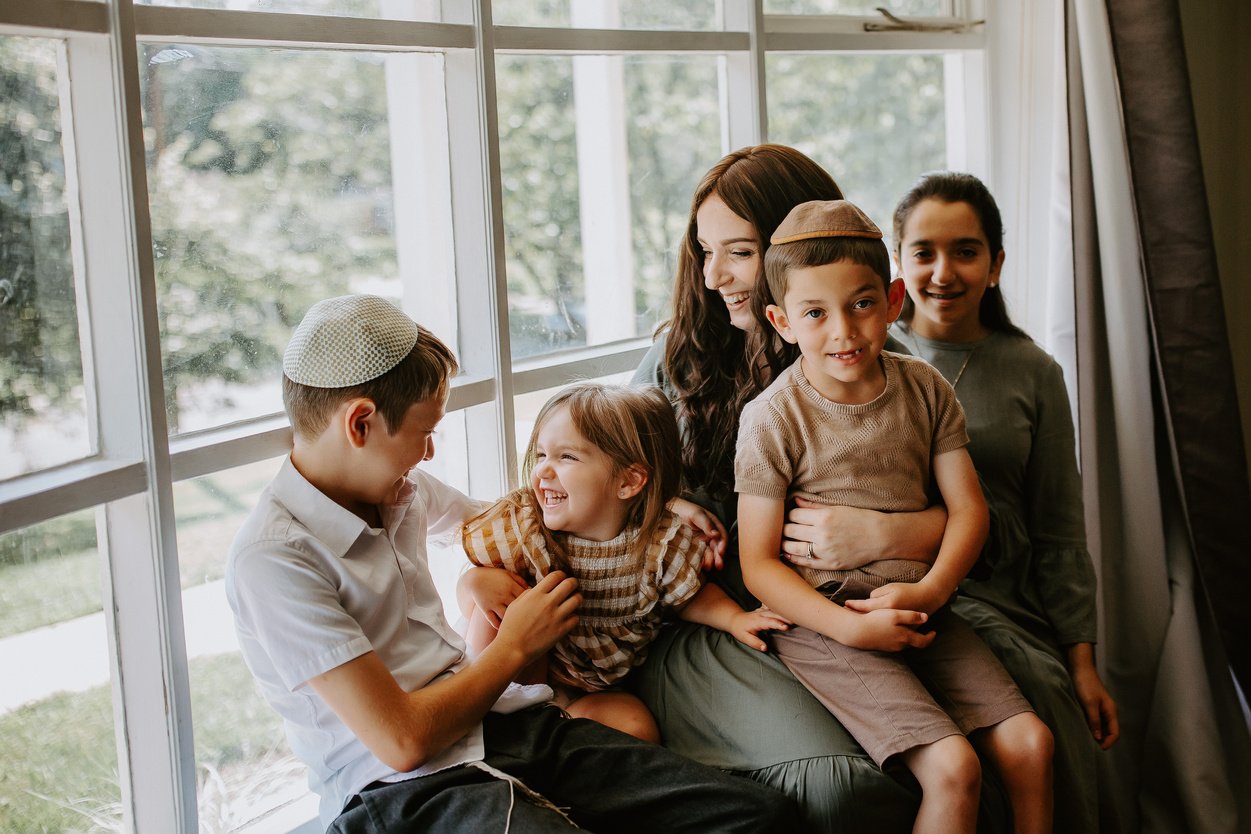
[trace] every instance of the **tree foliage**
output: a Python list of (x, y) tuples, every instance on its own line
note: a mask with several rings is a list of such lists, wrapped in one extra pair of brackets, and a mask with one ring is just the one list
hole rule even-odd
[(145, 119), (155, 262), (159, 291), (167, 406), (171, 427), (177, 427), (181, 407), (211, 408), (226, 402), (195, 402), (194, 395), (223, 390), (202, 383), (251, 383), (274, 378), (283, 345), (304, 311), (317, 299), (345, 292), (356, 282), (395, 275), (395, 255), (390, 230), (390, 170), (382, 62), (376, 56), (259, 50), (151, 47), (146, 50)]
[[(143, 44), (140, 55), (148, 179), (168, 417), (172, 431), (187, 425), (186, 414), (228, 410), (243, 389), (273, 381), (288, 333), (313, 300), (353, 290), (397, 286), (385, 57), (365, 53)], [(0, 402), (6, 421), (81, 397), (82, 387), (54, 63), (30, 54), (30, 39), (0, 38), (0, 346)], [(572, 57), (500, 54), (496, 64), (507, 272), (514, 355), (528, 355), (585, 341), (585, 282), (612, 278), (584, 274)], [(768, 57), (769, 139), (798, 145), (830, 170), (848, 195), (885, 227), (893, 199), (924, 169), (942, 166), (945, 154), (941, 57), (921, 55), (776, 55)], [(648, 55), (622, 57), (634, 292), (634, 331), (645, 335), (666, 315), (677, 244), (684, 232), (691, 190), (699, 177), (721, 154), (718, 57), (707, 55)], [(706, 0), (690, 0), (664, 8), (622, 3), (624, 26), (704, 26), (712, 8)], [(568, 22), (569, 0), (497, 3), (497, 18), (537, 15), (536, 21)]]
[(81, 407), (82, 374), (71, 255), (57, 85), (55, 42), (39, 39), (0, 37), (0, 414), (9, 426), (52, 406)]

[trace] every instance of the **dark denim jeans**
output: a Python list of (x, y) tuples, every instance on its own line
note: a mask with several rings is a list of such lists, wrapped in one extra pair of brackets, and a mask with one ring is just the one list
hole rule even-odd
[[(659, 746), (647, 744), (588, 720), (566, 718), (555, 707), (539, 706), (508, 715), (489, 714), (484, 721), (486, 764), (515, 777), (565, 811), (578, 826), (596, 832), (646, 832), (650, 834), (728, 832), (794, 832), (802, 829), (797, 807), (792, 799), (763, 785), (701, 765)], [(374, 783), (353, 799), (329, 829), (330, 834), (381, 834), (385, 832), (510, 832), (570, 832), (570, 823), (561, 812), (530, 800), (518, 788), (475, 767), (463, 766), (399, 783)]]

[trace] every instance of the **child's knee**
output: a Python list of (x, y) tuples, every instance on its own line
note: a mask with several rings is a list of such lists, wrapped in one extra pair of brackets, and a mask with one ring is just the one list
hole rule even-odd
[(918, 755), (914, 757), (911, 767), (925, 791), (938, 790), (950, 795), (980, 791), (981, 777), (981, 764), (975, 750), (964, 736), (952, 735), (918, 749)]
[(1034, 713), (1023, 713), (1006, 720), (1001, 727), (1001, 732), (994, 735), (994, 754), (1000, 768), (1008, 774), (1013, 772), (1030, 773), (1050, 773), (1054, 752), (1054, 738), (1050, 729)]
[(571, 716), (590, 719), (644, 741), (659, 744), (661, 740), (659, 730), (654, 718), (643, 702), (631, 695), (615, 692), (611, 693), (595, 693), (581, 697), (568, 706), (567, 711)]
[(1033, 714), (1026, 714), (1029, 719), (1023, 723), (1019, 747), (1022, 756), (1026, 757), (1034, 764), (1041, 768), (1051, 768), (1053, 759), (1055, 744), (1053, 734), (1046, 724)]

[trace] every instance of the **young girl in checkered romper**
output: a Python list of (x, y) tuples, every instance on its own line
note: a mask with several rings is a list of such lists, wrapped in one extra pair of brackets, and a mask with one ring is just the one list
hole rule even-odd
[(492, 640), (505, 608), (521, 591), (555, 570), (577, 578), (582, 599), (577, 627), (554, 647), (540, 667), (529, 670), (522, 683), (546, 682), (554, 688), (558, 701), (572, 716), (589, 718), (649, 741), (660, 741), (655, 721), (640, 700), (620, 687), (626, 674), (641, 662), (665, 619), (675, 616), (724, 630), (756, 650), (766, 650), (760, 632), (788, 627), (787, 621), (767, 610), (744, 611), (714, 584), (701, 583), (701, 566), (710, 567), (725, 538), (698, 506), (678, 498), (681, 473), (678, 429), (671, 405), (658, 388), (581, 383), (563, 390), (548, 401), (538, 415), (525, 456), (526, 485), (503, 498), (463, 527), (463, 545), (475, 567), (466, 572), (458, 588), (458, 599), (468, 622), (466, 638), (472, 651), (479, 651)]

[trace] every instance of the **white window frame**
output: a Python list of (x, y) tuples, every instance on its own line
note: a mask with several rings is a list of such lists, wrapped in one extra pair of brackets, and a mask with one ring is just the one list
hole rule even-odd
[[(725, 31), (637, 31), (603, 28), (536, 28), (492, 25), (490, 0), (383, 0), (429, 10), (439, 23), (136, 5), (130, 0), (6, 0), (0, 8), (0, 33), (62, 38), (67, 181), (89, 413), (95, 453), (69, 464), (0, 482), (0, 534), (85, 508), (101, 507), (99, 529), (125, 825), (141, 834), (197, 831), (195, 760), (174, 523), (173, 483), (285, 454), (292, 438), (284, 416), (276, 414), (170, 439), (167, 430), (139, 95), (138, 41), (402, 52), (433, 51), (444, 53), (448, 144), (445, 197), (450, 200), (457, 281), (455, 336), (465, 373), (453, 385), (448, 411), (466, 411), (466, 432), (497, 441), (474, 446), (468, 488), (477, 495), (498, 494), (517, 481), (514, 396), (560, 385), (574, 377), (597, 377), (635, 368), (651, 340), (632, 338), (512, 362), (510, 348), (494, 56), (516, 52), (597, 56), (645, 53), (717, 54), (721, 57), (722, 151), (767, 140), (765, 57), (768, 51), (943, 51), (947, 57), (951, 164), (991, 175), (990, 131), (987, 36), (979, 27), (964, 33), (865, 33), (866, 18), (851, 16), (766, 16), (762, 0), (721, 0)], [(955, 1), (950, 21), (985, 17), (985, 3)], [(288, 830), (317, 830), (310, 819)]]

